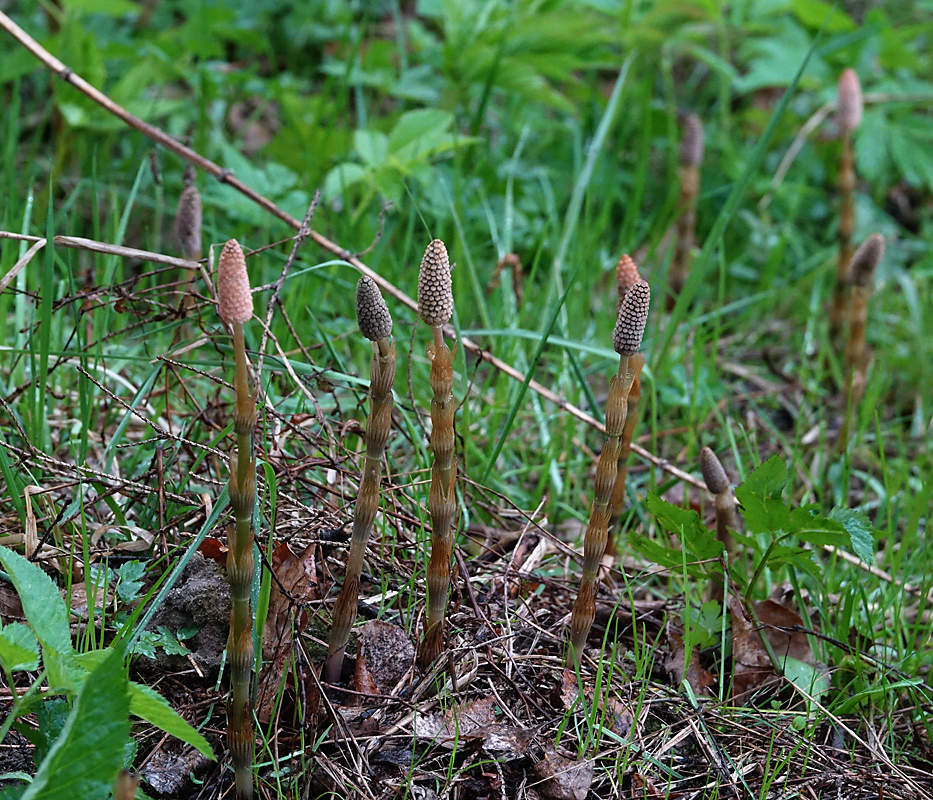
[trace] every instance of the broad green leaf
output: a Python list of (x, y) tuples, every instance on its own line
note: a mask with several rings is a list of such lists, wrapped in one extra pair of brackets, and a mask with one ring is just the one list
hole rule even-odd
[[(679, 571), (684, 570), (684, 558), (682, 550), (665, 547), (650, 539), (634, 532), (629, 532), (627, 538), (629, 544), (633, 550), (648, 560), (662, 567)], [(692, 577), (698, 578), (707, 577), (709, 570), (704, 568), (708, 565), (693, 564), (688, 557), (686, 565), (686, 573)]]
[(0, 563), (9, 575), (19, 595), (28, 622), (43, 648), (43, 660), (49, 673), (49, 681), (52, 688), (70, 687), (71, 681), (68, 671), (73, 652), (70, 636), (67, 607), (55, 584), (39, 567), (8, 548), (0, 547)]
[(65, 4), (66, 10), (82, 13), (97, 13), (117, 17), (132, 14), (138, 14), (140, 10), (139, 6), (127, 0), (66, 0)]
[(839, 6), (828, 3), (823, 0), (793, 0), (793, 13), (803, 24), (812, 29), (818, 29), (825, 23), (825, 30), (829, 33), (836, 33), (854, 31), (858, 26)]
[(649, 493), (646, 503), (648, 509), (665, 529), (681, 538), (685, 551), (689, 554), (688, 561), (696, 561), (718, 558), (725, 548), (711, 530), (705, 526), (696, 511), (679, 507), (666, 502), (657, 495)]
[(369, 173), (364, 166), (354, 163), (344, 163), (333, 168), (327, 175), (324, 181), (322, 193), (326, 199), (332, 199), (340, 194), (353, 185), (364, 180)]
[(780, 566), (787, 566), (801, 569), (819, 579), (822, 569), (813, 559), (813, 551), (807, 548), (779, 545), (772, 548), (768, 560), (768, 568), (774, 569)]
[(28, 627), (20, 623), (13, 622), (0, 629), (0, 662), (7, 671), (29, 671), (38, 669), (39, 659), (39, 652), (37, 640)]
[(787, 469), (783, 461), (776, 454), (755, 469), (735, 491), (742, 508), (747, 530), (757, 532), (775, 532), (787, 529), (790, 523), (789, 511), (781, 496), (788, 477)]
[(806, 663), (790, 656), (786, 656), (781, 666), (784, 676), (793, 684), (808, 696), (806, 700), (810, 713), (816, 710), (815, 703), (831, 688), (828, 676), (824, 671), (817, 667)]
[(863, 513), (852, 509), (840, 508), (833, 508), (830, 513), (830, 518), (841, 524), (845, 529), (848, 535), (852, 550), (862, 561), (868, 564), (874, 564), (874, 530), (868, 517)]
[(61, 734), (23, 795), (23, 800), (70, 800), (108, 797), (118, 771), (123, 763), (124, 747), (129, 734), (129, 707), (128, 684), (121, 652), (112, 648), (101, 663), (87, 678)]
[(839, 547), (849, 547), (850, 537), (841, 523), (817, 514), (810, 507), (794, 509), (790, 515), (790, 527), (801, 540), (813, 545), (831, 545)]
[(166, 700), (153, 689), (145, 685), (133, 682), (129, 684), (129, 712), (147, 721), (164, 731), (192, 746), (208, 758), (214, 759), (214, 755), (209, 744), (200, 733), (175, 712)]
[(354, 147), (364, 163), (376, 170), (385, 163), (388, 153), (388, 139), (383, 133), (358, 129), (354, 134)]
[(407, 160), (432, 146), (439, 140), (446, 137), (446, 133), (453, 121), (453, 116), (449, 112), (432, 109), (421, 109), (408, 112), (402, 115), (391, 132), (388, 142), (388, 150), (402, 160)]

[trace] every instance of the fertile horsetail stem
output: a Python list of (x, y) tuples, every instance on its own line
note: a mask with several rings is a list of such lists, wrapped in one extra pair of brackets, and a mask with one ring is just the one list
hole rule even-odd
[(866, 344), (865, 335), (867, 322), (868, 304), (871, 295), (874, 273), (884, 254), (885, 244), (883, 236), (876, 233), (868, 237), (853, 255), (849, 267), (848, 281), (850, 285), (849, 298), (849, 325), (844, 357), (847, 381), (845, 422), (839, 436), (838, 448), (843, 449), (848, 438), (848, 425), (864, 393), (871, 356)]
[[(612, 511), (611, 516), (613, 523), (617, 523), (624, 509), (627, 474), (627, 464), (630, 454), (633, 437), (639, 418), (639, 404), (641, 393), (641, 372), (646, 361), (642, 354), (636, 353), (629, 362), (634, 374), (634, 380), (629, 394), (628, 407), (623, 433), (616, 480), (612, 490), (610, 501)], [(628, 291), (641, 279), (637, 265), (629, 255), (623, 254), (616, 266), (616, 277), (618, 297), (617, 313)], [(617, 550), (617, 524), (610, 526), (610, 537), (607, 543), (606, 554), (614, 558)]]
[(696, 203), (699, 187), (700, 166), (703, 160), (704, 142), (703, 126), (697, 114), (687, 114), (682, 123), (683, 130), (679, 153), (679, 170), (680, 192), (678, 204), (679, 214), (676, 224), (676, 237), (673, 255), (669, 273), (669, 293), (667, 302), (668, 310), (672, 308), (687, 281), (691, 256), (695, 242), (696, 212)]
[[(194, 183), (194, 169), (189, 165), (184, 174), (184, 189), (179, 198), (174, 227), (176, 237), (184, 258), (190, 261), (200, 261), (202, 254), (202, 207), (201, 198), (197, 188)], [(186, 309), (193, 303), (193, 297), (190, 292), (186, 290), (184, 304)], [(193, 269), (185, 269), (185, 283), (190, 284), (194, 274)]]
[(847, 302), (847, 280), (850, 262), (853, 252), (852, 240), (855, 220), (855, 203), (854, 194), (856, 182), (854, 159), (853, 136), (862, 119), (863, 97), (858, 76), (854, 70), (846, 69), (840, 77), (838, 84), (836, 118), (842, 139), (842, 149), (838, 174), (839, 190), (839, 217), (838, 234), (839, 250), (834, 288), (830, 311), (830, 331), (833, 336), (837, 335), (845, 322)]
[[(717, 538), (723, 545), (731, 563), (734, 556), (734, 544), (731, 532), (738, 529), (738, 518), (735, 500), (725, 470), (715, 453), (708, 447), (702, 447), (699, 458), (701, 472), (708, 489), (714, 496), (714, 502)], [(721, 580), (715, 579), (711, 587), (711, 594), (716, 599), (722, 600), (724, 587)]]
[(255, 397), (250, 394), (243, 325), (252, 316), (253, 306), (245, 259), (238, 242), (231, 240), (224, 245), (218, 262), (217, 293), (220, 316), (232, 327), (236, 368), (235, 377), (236, 404), (234, 414), (234, 430), (238, 444), (230, 458), (229, 498), (235, 521), (229, 540), (227, 567), (232, 599), (228, 648), (231, 670), (227, 738), (235, 775), (237, 800), (247, 800), (253, 796), (252, 774), (254, 741), (250, 685), (253, 663), (252, 621), (250, 594), (254, 571), (253, 552), (253, 514), (255, 502), (255, 461), (253, 437), (257, 417)]
[(393, 404), (392, 391), (396, 368), (395, 345), (389, 341), (393, 322), (387, 306), (376, 284), (368, 277), (362, 276), (356, 287), (356, 314), (360, 332), (371, 342), (373, 353), (371, 365), (370, 408), (365, 437), (366, 453), (360, 486), (356, 501), (346, 576), (333, 612), (333, 622), (324, 669), (324, 679), (333, 684), (340, 680), (345, 651), (351, 627), (357, 612), (360, 579), (366, 549), (378, 508), (383, 454), (390, 429)]
[(620, 306), (613, 336), (614, 349), (620, 356), (619, 366), (609, 385), (606, 415), (606, 439), (597, 464), (594, 495), (589, 522), (585, 533), (582, 574), (578, 595), (572, 610), (568, 664), (579, 666), (586, 640), (595, 618), (595, 603), (599, 567), (607, 545), (609, 524), (612, 511), (611, 494), (616, 480), (629, 396), (634, 379), (634, 372), (629, 363), (640, 347), (648, 315), (651, 290), (645, 281), (638, 281), (627, 292)]
[(433, 341), (426, 350), (431, 363), (430, 381), (433, 393), (431, 408), (432, 429), (430, 441), (434, 459), (429, 494), (429, 511), (432, 523), (429, 563), (427, 569), (427, 610), (424, 633), (418, 652), (418, 665), (426, 670), (442, 652), (444, 645), (445, 619), (450, 580), (450, 567), (453, 545), (453, 520), (456, 509), (456, 484), (457, 468), (454, 450), (454, 428), (453, 365), (451, 351), (443, 341), (442, 326), (448, 322), (453, 312), (453, 301), (450, 263), (446, 247), (441, 240), (435, 239), (428, 245), (421, 263), (418, 284), (418, 313), (422, 320), (433, 329)]

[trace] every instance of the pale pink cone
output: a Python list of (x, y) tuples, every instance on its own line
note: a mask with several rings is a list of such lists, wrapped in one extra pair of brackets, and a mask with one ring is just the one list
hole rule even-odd
[(217, 291), (219, 311), (222, 318), (229, 324), (245, 323), (251, 318), (253, 311), (252, 297), (245, 259), (239, 243), (232, 238), (225, 244), (218, 260), (217, 277)]
[(838, 82), (838, 89), (836, 115), (837, 124), (843, 134), (851, 134), (860, 124), (863, 111), (863, 97), (860, 82), (857, 74), (852, 68), (847, 68), (842, 74)]

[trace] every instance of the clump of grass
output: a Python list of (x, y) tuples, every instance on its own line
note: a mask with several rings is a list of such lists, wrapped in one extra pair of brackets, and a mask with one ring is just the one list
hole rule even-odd
[(672, 308), (687, 281), (691, 256), (695, 244), (696, 204), (699, 189), (700, 171), (704, 149), (704, 134), (701, 120), (695, 113), (685, 115), (682, 124), (682, 137), (678, 154), (680, 191), (678, 205), (679, 214), (676, 224), (676, 236), (673, 255), (669, 273), (669, 293), (667, 301), (668, 311)]
[(853, 253), (852, 239), (855, 219), (854, 213), (856, 176), (854, 162), (853, 136), (861, 121), (863, 109), (863, 98), (858, 74), (850, 67), (841, 74), (838, 84), (836, 119), (842, 139), (842, 149), (838, 173), (839, 191), (839, 216), (838, 235), (839, 249), (835, 283), (830, 311), (830, 331), (833, 336), (837, 335), (845, 323), (846, 313), (849, 266)]
[[(738, 520), (737, 505), (726, 473), (720, 461), (711, 448), (705, 446), (701, 449), (699, 460), (702, 475), (708, 489), (714, 497), (716, 531), (717, 537), (724, 547), (730, 564), (733, 562), (735, 553), (734, 543), (731, 531), (738, 529)], [(711, 584), (711, 596), (715, 599), (722, 600), (724, 593), (723, 583), (716, 578)]]
[(426, 248), (421, 264), (418, 283), (418, 313), (422, 320), (432, 328), (433, 340), (426, 351), (431, 362), (430, 381), (433, 393), (431, 408), (432, 429), (430, 442), (434, 459), (429, 494), (429, 511), (432, 523), (429, 563), (427, 569), (427, 612), (424, 633), (418, 654), (418, 665), (425, 670), (440, 656), (444, 646), (445, 621), (453, 543), (452, 523), (456, 508), (456, 487), (457, 467), (454, 449), (454, 415), (456, 406), (453, 394), (453, 364), (451, 351), (444, 342), (442, 328), (451, 318), (453, 310), (452, 282), (447, 249), (441, 240), (435, 239)]
[(849, 297), (849, 317), (848, 336), (844, 353), (847, 385), (846, 394), (846, 421), (840, 433), (839, 448), (843, 448), (848, 437), (848, 423), (854, 414), (864, 393), (871, 356), (865, 338), (869, 300), (871, 296), (874, 272), (883, 257), (885, 246), (884, 238), (876, 232), (865, 240), (852, 257), (847, 278), (850, 286)]
[(233, 765), (238, 800), (246, 800), (254, 794), (252, 774), (254, 739), (252, 720), (250, 686), (253, 662), (252, 625), (250, 594), (254, 574), (253, 547), (253, 514), (255, 503), (255, 458), (253, 437), (257, 419), (256, 398), (250, 392), (243, 326), (252, 316), (253, 304), (244, 255), (237, 240), (229, 240), (224, 246), (218, 262), (217, 293), (220, 316), (232, 328), (235, 359), (235, 393), (234, 428), (237, 444), (230, 457), (229, 496), (235, 522), (228, 543), (227, 569), (232, 599), (228, 652), (231, 668), (231, 695), (228, 704), (227, 739)]
[[(630, 366), (634, 374), (634, 378), (628, 401), (628, 408), (621, 441), (621, 448), (617, 467), (618, 471), (610, 499), (612, 519), (616, 524), (624, 509), (627, 477), (627, 465), (630, 454), (634, 431), (637, 426), (640, 416), (641, 381), (640, 376), (645, 363), (645, 357), (640, 353), (635, 353), (630, 360)], [(629, 255), (625, 254), (618, 261), (616, 268), (618, 299), (618, 308), (620, 308), (626, 294), (641, 278), (637, 265)], [(615, 557), (617, 550), (617, 524), (610, 527), (610, 537), (607, 543), (606, 554)]]
[[(195, 172), (192, 166), (188, 165), (184, 174), (184, 188), (179, 198), (174, 227), (176, 237), (184, 258), (190, 261), (199, 261), (202, 256), (202, 204), (200, 195), (194, 182)], [(190, 283), (194, 276), (193, 270), (187, 269), (184, 276), (186, 284)], [(185, 292), (185, 309), (193, 302), (193, 297), (190, 292)]]
[(346, 576), (335, 606), (327, 658), (324, 665), (324, 678), (330, 683), (337, 683), (340, 679), (349, 632), (357, 611), (360, 578), (366, 549), (379, 504), (379, 492), (385, 446), (391, 426), (396, 359), (395, 344), (389, 340), (393, 324), (389, 310), (376, 284), (364, 275), (358, 282), (356, 292), (356, 314), (360, 331), (371, 343), (373, 353), (369, 394), (371, 406), (365, 433), (366, 452), (361, 482), (356, 502)]
[(630, 364), (640, 347), (648, 315), (650, 292), (647, 282), (640, 280), (627, 291), (619, 308), (613, 339), (614, 348), (620, 357), (618, 370), (610, 381), (606, 414), (606, 439), (597, 464), (593, 502), (584, 540), (584, 553), (580, 586), (571, 617), (568, 665), (579, 667), (586, 640), (595, 618), (595, 604), (599, 567), (607, 546), (609, 525), (612, 511), (611, 494), (616, 480), (630, 393), (634, 380), (634, 371)]

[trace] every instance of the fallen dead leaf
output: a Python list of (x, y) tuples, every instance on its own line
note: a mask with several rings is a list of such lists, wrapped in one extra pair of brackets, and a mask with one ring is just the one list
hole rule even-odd
[(264, 631), (262, 648), (263, 666), (259, 681), (257, 715), (261, 721), (266, 722), (270, 719), (284, 674), (291, 659), (293, 638), (304, 630), (308, 621), (307, 611), (299, 605), (319, 600), (320, 593), (316, 575), (315, 544), (308, 545), (300, 555), (295, 554), (287, 543), (281, 543), (274, 550), (271, 559), (272, 570), (275, 576), (272, 582), (269, 610)]
[(367, 695), (390, 694), (414, 663), (415, 652), (414, 647), (405, 632), (398, 626), (380, 620), (372, 620), (363, 627), (359, 635), (359, 645), (354, 674), (354, 689)]
[(540, 796), (549, 800), (585, 800), (594, 776), (593, 762), (589, 760), (579, 761), (562, 756), (552, 749), (544, 751), (543, 758), (533, 766), (532, 772), (539, 782), (535, 787)]
[(706, 696), (710, 694), (709, 688), (715, 683), (715, 677), (701, 664), (699, 650), (695, 646), (691, 649), (689, 666), (685, 670), (686, 654), (685, 644), (681, 636), (676, 632), (668, 628), (667, 633), (667, 652), (664, 662), (664, 668), (670, 677), (673, 685), (679, 686), (685, 678), (693, 691), (697, 696)]
[(762, 626), (757, 626), (740, 601), (733, 597), (728, 603), (733, 637), (733, 698), (752, 691), (778, 675), (761, 640), (762, 633), (766, 636), (776, 657), (781, 660), (791, 658), (813, 667), (816, 663), (806, 635), (801, 631), (789, 632), (777, 629), (804, 625), (802, 619), (795, 611), (772, 600), (759, 601), (753, 604), (754, 613)]

